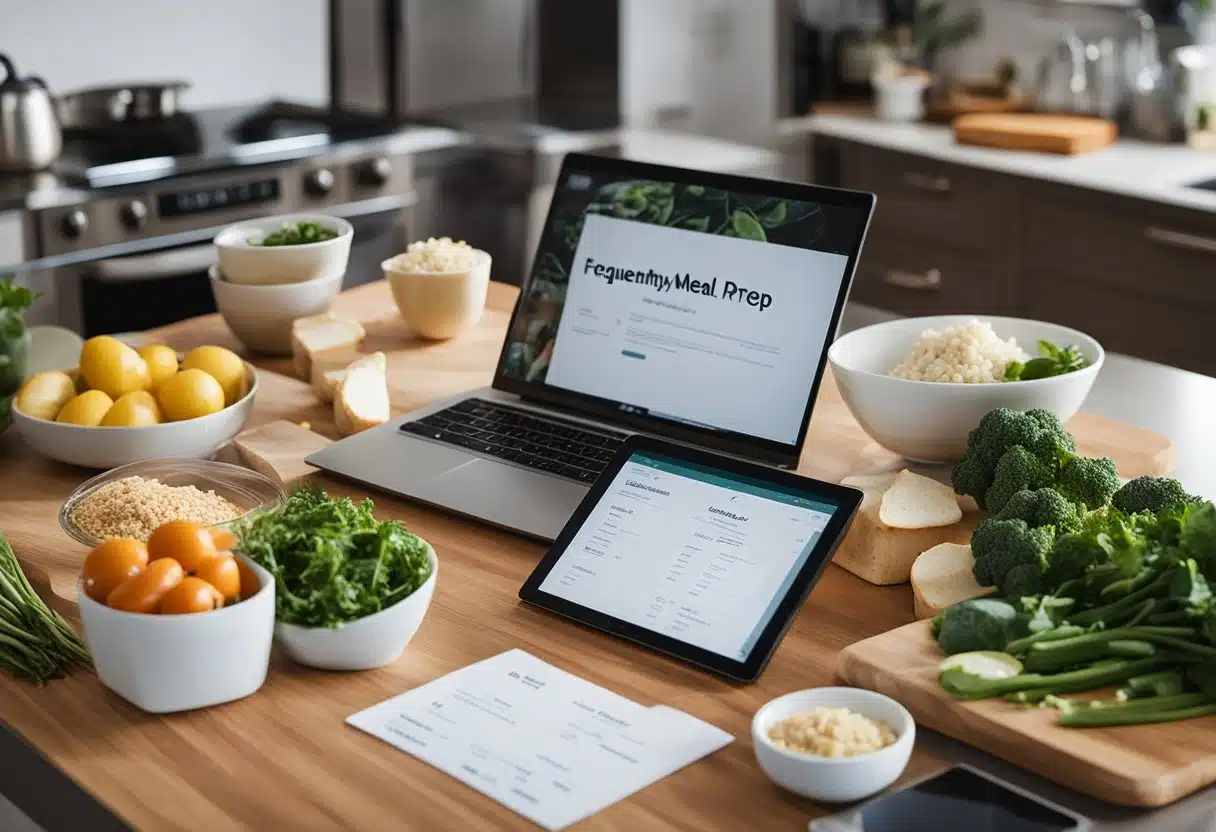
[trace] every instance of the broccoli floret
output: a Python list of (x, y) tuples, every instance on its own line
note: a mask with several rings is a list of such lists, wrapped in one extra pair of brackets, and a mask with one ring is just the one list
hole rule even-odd
[(1041, 489), (1052, 485), (1055, 478), (1055, 471), (1051, 465), (1042, 461), (1023, 446), (1014, 446), (1003, 455), (996, 466), (992, 483), (984, 495), (984, 505), (990, 512), (999, 513), (1010, 499), (1019, 491)]
[(1159, 512), (1166, 509), (1177, 509), (1200, 500), (1186, 492), (1179, 481), (1170, 477), (1142, 476), (1131, 480), (1118, 489), (1111, 498), (1111, 505), (1126, 513), (1132, 514), (1144, 511)]
[(1105, 552), (1092, 535), (1079, 532), (1070, 532), (1057, 537), (1048, 556), (1047, 583), (1053, 586), (1057, 586), (1065, 581), (1081, 577), (1090, 566), (1105, 561)]
[(1052, 488), (1044, 487), (1034, 490), (1022, 489), (1013, 494), (996, 515), (996, 519), (1022, 519), (1031, 527), (1054, 526), (1057, 533), (1078, 531), (1080, 526), (1078, 507)]
[(938, 643), (943, 652), (949, 655), (980, 650), (1001, 650), (1018, 636), (1019, 619), (1016, 609), (1008, 603), (1000, 600), (980, 598), (964, 601), (947, 608), (936, 618)]
[(1067, 498), (1092, 510), (1108, 504), (1112, 496), (1119, 488), (1120, 481), (1116, 469), (1115, 462), (1109, 458), (1072, 457), (1063, 465), (1056, 480), (1055, 488)]
[(1054, 542), (1055, 532), (1053, 527), (1032, 528), (1022, 519), (1005, 520), (988, 518), (978, 523), (971, 540), (972, 551), (975, 561), (974, 576), (982, 586), (995, 585), (1002, 596), (1013, 598), (1039, 594), (1043, 588), (1043, 574), (1048, 564), (1048, 555)]
[(1021, 447), (1054, 471), (1076, 451), (1075, 443), (1052, 413), (1042, 410), (1017, 411), (1006, 408), (998, 408), (986, 414), (970, 433), (964, 455), (956, 464), (952, 472), (952, 485), (957, 493), (974, 497), (981, 508), (986, 508), (986, 494), (993, 484), (998, 464), (1011, 448)]

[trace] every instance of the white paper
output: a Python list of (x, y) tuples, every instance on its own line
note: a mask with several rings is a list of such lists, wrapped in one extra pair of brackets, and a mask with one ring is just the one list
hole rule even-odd
[(516, 649), (463, 668), (349, 717), (346, 722), (426, 761), (547, 829), (561, 830), (730, 743), (733, 736), (686, 713), (662, 706), (648, 708), (570, 674)]

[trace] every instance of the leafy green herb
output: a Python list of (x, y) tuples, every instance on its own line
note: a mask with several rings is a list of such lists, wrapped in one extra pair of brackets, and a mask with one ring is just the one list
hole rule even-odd
[(289, 223), (284, 223), (281, 230), (267, 235), (261, 242), (255, 244), (266, 247), (298, 245), (322, 242), (336, 238), (338, 233), (313, 222), (301, 221), (293, 225)]
[(1060, 347), (1046, 340), (1039, 340), (1038, 345), (1040, 355), (1025, 362), (1012, 361), (1007, 364), (1004, 375), (1004, 381), (1020, 381), (1033, 380), (1062, 375), (1080, 370), (1090, 366), (1089, 362), (1075, 345)]
[(384, 610), (411, 595), (430, 577), (432, 569), (426, 544), (397, 521), (378, 521), (372, 516), (373, 504), (369, 498), (357, 504), (347, 498), (332, 498), (315, 486), (294, 490), (283, 506), (234, 525), (240, 550), (276, 577), (276, 619), (303, 627), (334, 627)]

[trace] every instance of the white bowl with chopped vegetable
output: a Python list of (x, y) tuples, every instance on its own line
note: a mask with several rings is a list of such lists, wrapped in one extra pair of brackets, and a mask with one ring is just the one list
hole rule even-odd
[(214, 239), (221, 279), (238, 284), (274, 284), (297, 283), (345, 274), (353, 236), (353, 226), (344, 219), (325, 215), (305, 214), (275, 216), (238, 223), (221, 230)]
[(825, 802), (853, 802), (875, 794), (893, 784), (906, 768), (915, 740), (915, 723), (908, 710), (891, 698), (875, 692), (849, 687), (823, 687), (794, 692), (770, 701), (755, 714), (752, 724), (752, 740), (757, 761), (766, 775), (778, 785), (801, 796)]
[(884, 447), (916, 462), (951, 463), (963, 455), (968, 434), (988, 411), (1002, 407), (1018, 410), (1044, 409), (1066, 422), (1080, 409), (1100, 371), (1106, 354), (1098, 341), (1080, 331), (1053, 323), (1015, 318), (956, 315), (892, 320), (857, 330), (840, 337), (827, 353), (837, 385), (850, 411), (870, 437)]

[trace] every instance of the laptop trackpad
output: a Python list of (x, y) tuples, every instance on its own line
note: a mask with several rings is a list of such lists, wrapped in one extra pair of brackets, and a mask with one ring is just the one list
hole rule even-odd
[(494, 523), (520, 529), (552, 539), (558, 534), (588, 490), (587, 486), (476, 457), (443, 473), (432, 487), (440, 501), (454, 508), (472, 513)]

